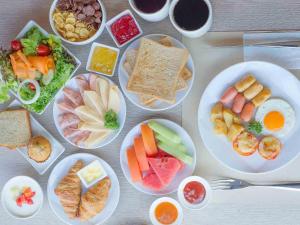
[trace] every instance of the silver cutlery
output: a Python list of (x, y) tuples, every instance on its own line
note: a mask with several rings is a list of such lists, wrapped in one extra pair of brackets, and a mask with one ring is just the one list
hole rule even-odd
[(272, 41), (254, 43), (240, 44), (234, 45), (236, 44), (224, 44), (220, 43), (216, 44), (211, 44), (210, 47), (225, 48), (230, 48), (249, 47), (259, 47), (278, 48), (295, 48), (300, 47), (300, 40), (298, 41), (293, 40), (293, 41)]
[(209, 182), (213, 190), (225, 190), (242, 189), (242, 188), (258, 186), (263, 187), (275, 187), (294, 188), (299, 188), (300, 190), (300, 181), (298, 182), (287, 183), (273, 184), (254, 184), (243, 180), (237, 179), (228, 178), (224, 178), (222, 179), (210, 180)]

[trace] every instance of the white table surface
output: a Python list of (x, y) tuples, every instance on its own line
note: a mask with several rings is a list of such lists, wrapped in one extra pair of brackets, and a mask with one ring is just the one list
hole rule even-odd
[[(215, 192), (213, 202), (204, 210), (194, 212), (185, 210), (184, 224), (189, 225), (236, 225), (260, 224), (279, 225), (295, 225), (300, 223), (300, 193), (259, 188), (251, 191), (243, 190), (235, 192)], [(212, 0), (214, 12), (214, 21), (212, 30), (217, 31), (299, 29), (300, 25), (300, 2), (296, 0), (252, 0), (248, 1), (238, 0)], [(171, 119), (179, 123), (181, 122), (181, 105), (171, 110), (159, 113), (151, 113), (138, 109), (127, 101), (128, 105), (128, 117), (124, 129), (118, 139), (109, 145), (101, 149), (88, 151), (101, 157), (112, 165), (118, 175), (121, 186), (121, 196), (119, 205), (112, 217), (106, 224), (117, 225), (139, 225), (150, 224), (148, 217), (148, 208), (155, 197), (143, 195), (130, 186), (123, 175), (119, 163), (119, 148), (124, 136), (135, 124), (151, 117), (162, 117)], [(50, 0), (0, 0), (0, 45), (8, 44), (11, 39), (15, 36), (28, 20), (33, 19), (49, 31), (51, 31), (48, 20), (48, 12), (51, 2)], [(39, 176), (23, 157), (15, 151), (0, 150), (0, 189), (9, 178), (18, 175), (26, 175), (34, 177), (42, 186), (45, 191), (50, 169), (44, 176)], [(21, 221), (10, 218), (0, 206), (0, 225), (59, 225), (63, 224), (51, 211), (45, 198), (45, 203), (41, 212), (33, 219)], [(67, 151), (60, 159), (79, 150), (66, 143), (56, 130), (52, 118), (51, 106), (42, 116), (36, 116), (37, 120), (51, 132), (66, 147)], [(159, 24), (142, 23), (145, 33), (166, 33), (175, 36), (179, 36), (170, 25), (168, 19)], [(108, 10), (109, 18), (128, 7), (127, 0), (103, 0)], [(81, 47), (71, 47), (67, 45), (84, 63), (80, 70), (83, 73), (88, 52), (89, 46)], [(106, 32), (96, 41), (108, 44), (114, 44)], [(202, 171), (197, 170), (196, 174), (202, 174)]]

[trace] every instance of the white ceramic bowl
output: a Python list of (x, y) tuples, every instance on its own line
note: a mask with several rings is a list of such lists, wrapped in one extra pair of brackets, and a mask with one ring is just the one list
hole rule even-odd
[(212, 10), (212, 6), (209, 0), (202, 0), (207, 4), (209, 11), (209, 16), (206, 22), (203, 26), (196, 30), (190, 31), (182, 29), (180, 26), (178, 26), (174, 18), (174, 9), (179, 0), (173, 0), (170, 6), (169, 13), (169, 15), (171, 22), (176, 29), (182, 34), (187, 37), (192, 38), (197, 38), (202, 36), (208, 32), (212, 24), (213, 19)]
[[(100, 158), (94, 155), (85, 153), (77, 153), (69, 156), (60, 161), (53, 169), (50, 175), (48, 180), (47, 191), (48, 200), (50, 207), (57, 217), (62, 221), (67, 224), (72, 225), (96, 225), (101, 224), (111, 217), (115, 210), (118, 204), (120, 195), (120, 187), (117, 175), (116, 174), (109, 164)], [(77, 219), (73, 220), (68, 218), (61, 205), (59, 200), (54, 191), (58, 184), (61, 180), (68, 172), (68, 171), (78, 160), (82, 160), (86, 166), (93, 161), (98, 160), (101, 164), (106, 172), (111, 181), (111, 186), (106, 204), (103, 210), (89, 221), (83, 222)], [(82, 192), (84, 193), (88, 190), (82, 185)]]
[[(182, 205), (188, 209), (196, 210), (198, 209), (202, 209), (208, 205), (212, 197), (212, 190), (210, 185), (204, 178), (197, 176), (191, 176), (186, 178), (180, 183), (180, 184), (178, 188), (177, 194), (179, 201)], [(184, 196), (184, 192), (183, 191), (187, 183), (194, 181), (201, 183), (203, 185), (206, 192), (205, 191), (205, 196), (203, 200), (198, 204), (192, 204), (187, 201)]]
[(137, 8), (134, 2), (134, 0), (128, 0), (131, 7), (140, 17), (147, 21), (152, 22), (156, 22), (160, 21), (164, 19), (168, 16), (170, 5), (171, 0), (166, 0), (166, 2), (164, 6), (159, 10), (157, 12), (151, 13), (147, 13), (143, 12)]
[(107, 19), (107, 16), (106, 9), (102, 1), (101, 0), (97, 0), (99, 3), (101, 7), (102, 15), (102, 21), (100, 26), (96, 33), (91, 37), (90, 38), (83, 41), (77, 42), (73, 42), (68, 40), (61, 35), (57, 30), (54, 23), (52, 16), (56, 8), (57, 2), (60, 0), (54, 0), (50, 8), (49, 15), (49, 20), (51, 27), (55, 34), (61, 38), (64, 42), (75, 45), (85, 45), (90, 43), (97, 39), (102, 33), (104, 30)]
[[(152, 111), (156, 112), (170, 109), (176, 106), (182, 102), (189, 93), (192, 87), (194, 80), (195, 72), (194, 62), (190, 54), (187, 64), (187, 66), (192, 73), (192, 77), (187, 83), (188, 87), (184, 90), (177, 91), (176, 96), (176, 102), (173, 104), (171, 104), (158, 100), (152, 107), (143, 105), (140, 101), (139, 96), (135, 93), (129, 92), (127, 89), (127, 84), (129, 79), (129, 75), (124, 69), (123, 65), (126, 59), (126, 55), (128, 50), (133, 49), (137, 49), (140, 42), (140, 38), (129, 45), (123, 54), (120, 60), (119, 65), (118, 72), (120, 85), (122, 90), (130, 101), (138, 107), (148, 111)], [(181, 42), (174, 38), (170, 36), (161, 34), (150, 34), (143, 37), (153, 40), (157, 41), (162, 38), (167, 36), (171, 39), (174, 46), (180, 48), (186, 48)]]
[[(88, 148), (84, 146), (75, 145), (75, 143), (74, 143), (67, 138), (64, 137), (62, 130), (59, 125), (58, 118), (58, 117), (61, 113), (61, 112), (58, 108), (57, 103), (62, 100), (63, 100), (64, 95), (62, 89), (57, 95), (53, 106), (53, 117), (55, 125), (61, 136), (71, 144), (76, 147), (87, 149), (94, 149), (102, 147), (112, 142), (120, 133), (124, 126), (126, 118), (126, 102), (121, 91), (122, 90), (119, 90), (120, 102), (120, 111), (118, 115), (119, 117), (119, 121), (120, 125), (119, 129), (118, 129), (114, 131), (110, 134), (100, 143), (96, 146), (94, 146), (90, 148)], [(82, 75), (86, 77), (84, 78), (88, 78), (89, 74), (87, 73), (85, 74), (81, 74), (73, 77), (65, 86), (71, 88), (76, 91), (79, 91), (79, 88), (76, 83), (75, 79), (76, 77)], [(111, 85), (112, 84), (117, 85), (112, 81), (104, 76), (99, 75), (95, 74), (98, 76), (109, 81)]]
[(178, 225), (182, 224), (183, 218), (183, 212), (182, 208), (178, 202), (176, 200), (169, 197), (161, 197), (163, 198), (156, 199), (152, 204), (149, 211), (149, 216), (151, 221), (153, 225), (162, 225), (155, 217), (155, 210), (157, 206), (161, 203), (166, 202), (172, 203), (177, 209), (178, 211), (178, 215), (177, 220), (173, 223), (169, 225)]
[(187, 177), (192, 175), (196, 165), (196, 149), (194, 144), (191, 138), (187, 132), (180, 126), (174, 122), (164, 119), (151, 119), (169, 128), (178, 134), (182, 138), (182, 142), (188, 149), (187, 153), (194, 158), (192, 166), (186, 165), (185, 164), (185, 168), (178, 172), (178, 173), (170, 185), (163, 189), (159, 191), (154, 191), (149, 189), (145, 187), (141, 184), (132, 182), (128, 165), (126, 153), (128, 147), (132, 146), (135, 137), (141, 134), (140, 127), (141, 124), (149, 122), (150, 120), (145, 121), (137, 125), (129, 131), (122, 143), (120, 153), (120, 162), (122, 170), (128, 182), (132, 185), (138, 190), (143, 193), (151, 195), (164, 195), (172, 193), (176, 191), (181, 181)]
[[(221, 72), (209, 83), (204, 92), (201, 99), (198, 111), (198, 127), (204, 144), (209, 152), (222, 164), (229, 168), (242, 173), (264, 173), (276, 170), (285, 166), (295, 159), (300, 154), (300, 138), (299, 140), (300, 132), (300, 82), (295, 76), (285, 69), (277, 65), (265, 62), (255, 61), (251, 61), (233, 65)], [(288, 102), (294, 108), (296, 115), (296, 123), (293, 129), (287, 137), (280, 139), (283, 146), (281, 152), (277, 158), (273, 160), (264, 160), (257, 152), (252, 155), (247, 157), (239, 155), (236, 151), (233, 150), (232, 145), (225, 136), (220, 136), (215, 134), (213, 128), (210, 117), (210, 112), (213, 105), (219, 101), (225, 90), (243, 77), (249, 73), (253, 74), (260, 83), (272, 90), (272, 98), (281, 98)]]
[[(7, 181), (2, 190), (1, 195), (1, 202), (3, 207), (7, 213), (11, 216), (16, 219), (29, 219), (35, 216), (39, 212), (43, 205), (43, 192), (39, 184), (35, 180), (30, 177), (26, 176), (16, 176)], [(28, 208), (33, 206), (23, 205), (22, 208), (24, 209), (19, 209), (17, 205), (7, 203), (7, 198), (10, 198), (10, 189), (15, 186), (28, 186), (32, 188), (33, 189), (31, 190), (36, 192), (36, 194), (33, 198), (34, 204), (38, 204), (35, 208), (34, 212), (27, 214), (26, 211)], [(20, 211), (19, 215), (14, 212), (13, 212), (13, 208), (20, 210)]]

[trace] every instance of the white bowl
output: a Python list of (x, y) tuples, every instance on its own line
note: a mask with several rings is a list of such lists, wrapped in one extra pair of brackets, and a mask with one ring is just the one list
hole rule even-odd
[[(120, 48), (126, 45), (139, 37), (143, 34), (143, 32), (138, 22), (131, 11), (127, 9), (117, 15), (111, 19), (106, 23), (106, 27), (110, 35), (114, 41), (116, 45)], [(111, 30), (111, 25), (117, 20), (123, 16), (128, 14), (134, 19), (135, 23), (137, 26), (140, 32), (140, 33), (131, 39), (122, 44), (119, 44), (117, 40), (113, 34)]]
[[(103, 223), (111, 217), (115, 210), (118, 204), (120, 196), (120, 187), (117, 175), (116, 174), (109, 164), (100, 158), (94, 155), (85, 153), (77, 153), (69, 156), (60, 161), (53, 169), (50, 175), (48, 180), (47, 191), (48, 200), (50, 207), (56, 216), (62, 221), (67, 224), (72, 225), (97, 225)], [(59, 200), (54, 191), (58, 184), (68, 172), (68, 171), (78, 160), (82, 160), (86, 165), (96, 160), (100, 161), (107, 174), (111, 181), (111, 186), (106, 204), (103, 210), (98, 214), (90, 220), (86, 222), (82, 222), (77, 219), (69, 219), (62, 207)], [(82, 184), (82, 193), (85, 193), (87, 190)]]
[(137, 14), (145, 20), (151, 22), (156, 22), (160, 21), (164, 19), (168, 16), (170, 5), (170, 0), (166, 0), (166, 2), (164, 6), (159, 10), (157, 12), (151, 13), (147, 13), (143, 12), (137, 8), (134, 2), (134, 0), (128, 0), (131, 7)]
[(155, 217), (155, 210), (157, 206), (161, 203), (166, 202), (172, 203), (177, 209), (178, 211), (178, 215), (177, 220), (173, 223), (169, 225), (178, 225), (182, 224), (183, 218), (183, 212), (182, 208), (178, 202), (176, 200), (169, 197), (161, 197), (163, 198), (156, 199), (151, 205), (149, 212), (149, 216), (151, 221), (153, 225), (162, 225)]
[(170, 7), (169, 11), (169, 15), (171, 22), (176, 29), (182, 34), (187, 37), (192, 38), (198, 38), (202, 36), (208, 32), (212, 24), (213, 19), (212, 18), (212, 6), (209, 0), (202, 0), (207, 4), (209, 11), (209, 16), (206, 22), (203, 26), (196, 30), (191, 31), (183, 29), (179, 26), (177, 24), (174, 18), (174, 9), (179, 0), (173, 0)]
[[(212, 190), (210, 185), (204, 178), (197, 176), (191, 176), (186, 178), (181, 182), (181, 183), (178, 188), (177, 194), (179, 201), (182, 205), (188, 209), (196, 210), (198, 209), (202, 209), (208, 205), (212, 197)], [(203, 200), (198, 204), (192, 204), (190, 203), (185, 199), (183, 191), (187, 183), (191, 182), (194, 181), (201, 183), (203, 185), (206, 192), (205, 191), (205, 196)]]
[[(201, 98), (198, 110), (198, 127), (204, 144), (206, 148), (217, 160), (228, 168), (241, 173), (264, 173), (274, 171), (285, 166), (298, 157), (300, 150), (300, 138), (299, 140), (300, 132), (300, 82), (292, 73), (281, 67), (271, 63), (256, 61), (250, 61), (233, 65), (219, 73), (207, 86)], [(287, 137), (281, 139), (281, 143), (283, 143), (283, 147), (281, 152), (277, 158), (273, 160), (264, 160), (257, 152), (250, 156), (245, 157), (240, 155), (233, 149), (232, 145), (225, 136), (220, 136), (215, 134), (213, 128), (210, 117), (210, 112), (213, 105), (220, 100), (220, 98), (225, 90), (243, 77), (249, 73), (253, 74), (260, 83), (272, 90), (272, 97), (281, 98), (287, 101), (292, 106), (296, 113), (296, 123), (293, 129)]]
[[(103, 75), (110, 77), (114, 76), (116, 66), (118, 62), (119, 56), (119, 52), (121, 51), (117, 48), (114, 48), (110, 46), (94, 42), (91, 47), (86, 66), (86, 70), (91, 72)], [(89, 69), (89, 65), (90, 66), (93, 54), (95, 48), (99, 46), (100, 47), (108, 48), (112, 50), (117, 52), (117, 56), (114, 67), (112, 73), (112, 75), (110, 75)]]
[(60, 0), (54, 0), (50, 8), (49, 15), (49, 20), (51, 27), (55, 34), (61, 38), (64, 42), (75, 45), (85, 45), (90, 43), (97, 39), (102, 33), (104, 30), (107, 18), (107, 15), (105, 7), (101, 0), (97, 0), (99, 3), (101, 7), (102, 15), (102, 21), (100, 26), (96, 33), (91, 37), (90, 38), (83, 41), (77, 42), (73, 42), (68, 40), (61, 35), (57, 30), (54, 23), (52, 16), (56, 8), (57, 2)]
[(126, 178), (131, 185), (138, 190), (143, 193), (150, 195), (164, 195), (176, 192), (179, 185), (181, 181), (187, 177), (192, 175), (196, 165), (196, 149), (194, 144), (191, 138), (187, 132), (180, 126), (174, 122), (164, 119), (151, 119), (169, 128), (178, 134), (182, 138), (182, 142), (188, 149), (187, 153), (193, 157), (193, 164), (190, 166), (185, 164), (185, 168), (178, 172), (178, 173), (172, 182), (165, 188), (159, 191), (154, 191), (149, 189), (145, 187), (141, 184), (132, 182), (128, 165), (126, 153), (128, 147), (132, 146), (135, 137), (141, 134), (140, 129), (141, 124), (149, 122), (150, 120), (143, 121), (131, 129), (127, 134), (121, 146), (120, 155), (120, 162), (122, 170)]
[[(57, 106), (57, 103), (64, 98), (63, 90), (59, 90), (61, 91), (57, 94), (53, 107), (53, 117), (56, 128), (62, 137), (66, 140), (71, 144), (76, 147), (87, 149), (93, 149), (102, 147), (109, 144), (110, 143), (119, 135), (124, 126), (126, 118), (126, 102), (121, 91), (122, 90), (119, 90), (120, 102), (121, 106), (120, 107), (120, 111), (118, 115), (119, 117), (119, 121), (120, 125), (119, 129), (114, 131), (109, 135), (100, 143), (96, 146), (95, 146), (88, 148), (84, 146), (75, 145), (75, 143), (74, 143), (67, 138), (64, 137), (62, 130), (59, 125), (58, 121), (58, 117), (61, 113)], [(76, 77), (82, 75), (86, 77), (84, 78), (88, 78), (89, 74), (87, 73), (85, 74), (81, 74), (73, 77), (65, 86), (65, 87), (69, 87), (76, 91), (80, 91), (76, 83), (75, 79)], [(106, 77), (100, 75), (96, 75), (98, 76), (109, 81), (111, 85), (112, 84), (116, 85), (115, 83)]]
[[(30, 177), (26, 176), (16, 176), (7, 181), (2, 190), (1, 195), (1, 202), (3, 207), (8, 214), (14, 218), (19, 219), (26, 219), (33, 218), (41, 209), (43, 205), (43, 192), (39, 184), (35, 180)], [(37, 194), (33, 197), (33, 201), (37, 203), (34, 204), (39, 204), (36, 208), (34, 212), (27, 215), (26, 214), (25, 209), (26, 211), (26, 207), (33, 207), (31, 206), (23, 205), (23, 209), (24, 211), (19, 215), (13, 212), (11, 208), (15, 207), (13, 203), (13, 205), (8, 205), (6, 202), (7, 195), (9, 194), (10, 190), (10, 189), (15, 186), (30, 186), (36, 193)]]
[[(182, 102), (189, 93), (192, 87), (194, 80), (195, 75), (195, 71), (194, 62), (191, 55), (190, 55), (187, 63), (187, 67), (191, 70), (192, 74), (192, 78), (187, 82), (188, 87), (184, 90), (177, 91), (176, 96), (176, 102), (173, 104), (166, 103), (158, 100), (152, 107), (143, 105), (140, 101), (138, 95), (127, 90), (127, 84), (129, 79), (129, 75), (125, 70), (123, 66), (126, 58), (127, 51), (130, 49), (137, 49), (140, 42), (140, 38), (129, 45), (123, 54), (120, 60), (119, 65), (118, 72), (120, 85), (122, 90), (130, 101), (138, 107), (146, 110), (156, 112), (166, 110), (173, 108)], [(174, 38), (170, 36), (162, 34), (150, 34), (143, 37), (153, 40), (157, 41), (164, 37), (168, 37), (171, 39), (174, 46), (180, 48), (186, 48), (181, 42)]]

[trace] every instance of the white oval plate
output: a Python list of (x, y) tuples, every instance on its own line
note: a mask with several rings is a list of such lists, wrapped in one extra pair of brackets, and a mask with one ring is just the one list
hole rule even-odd
[[(49, 204), (52, 210), (56, 215), (59, 218), (65, 223), (71, 225), (87, 225), (94, 224), (92, 225), (100, 224), (107, 220), (112, 215), (118, 204), (120, 195), (120, 188), (118, 179), (114, 171), (109, 164), (100, 158), (94, 155), (85, 153), (77, 153), (69, 156), (65, 158), (56, 165), (52, 171), (48, 180), (47, 193)], [(68, 172), (71, 167), (78, 161), (76, 160), (81, 160), (84, 162), (85, 166), (95, 160), (99, 160), (111, 181), (111, 188), (109, 194), (109, 196), (104, 209), (96, 216), (91, 219), (91, 220), (86, 222), (82, 222), (78, 219), (74, 220), (68, 218), (63, 209), (54, 191), (58, 184)], [(87, 190), (82, 183), (83, 193)]]
[[(176, 98), (176, 102), (173, 104), (166, 103), (158, 100), (152, 107), (146, 106), (141, 103), (140, 102), (138, 95), (127, 90), (127, 85), (129, 78), (128, 74), (124, 68), (123, 65), (125, 61), (128, 50), (133, 49), (137, 49), (140, 42), (140, 38), (130, 44), (123, 54), (120, 60), (118, 71), (120, 85), (122, 90), (130, 101), (137, 106), (143, 109), (151, 111), (160, 111), (170, 109), (181, 103), (191, 90), (194, 81), (195, 73), (194, 63), (190, 54), (187, 64), (187, 66), (192, 73), (192, 78), (187, 82), (188, 86), (185, 90), (177, 91)], [(153, 40), (157, 41), (162, 38), (167, 36), (171, 39), (174, 46), (180, 48), (186, 48), (181, 42), (174, 38), (170, 36), (161, 34), (150, 34), (143, 37)]]
[(164, 119), (150, 119), (156, 121), (161, 124), (169, 128), (178, 134), (182, 139), (182, 143), (186, 146), (188, 150), (188, 154), (193, 157), (193, 165), (191, 166), (185, 165), (184, 169), (178, 172), (172, 183), (165, 188), (159, 191), (154, 191), (149, 189), (145, 187), (141, 184), (132, 182), (131, 179), (127, 161), (126, 151), (129, 147), (133, 145), (133, 141), (135, 137), (141, 134), (140, 129), (141, 124), (149, 122), (151, 120), (144, 121), (133, 128), (130, 131), (126, 136), (121, 146), (120, 155), (120, 161), (122, 170), (128, 182), (132, 185), (138, 190), (146, 194), (153, 195), (164, 195), (172, 193), (176, 191), (179, 185), (184, 178), (191, 176), (195, 168), (196, 164), (196, 149), (194, 144), (191, 138), (187, 132), (180, 126), (174, 122)]
[[(119, 129), (114, 131), (109, 135), (100, 143), (96, 146), (89, 148), (82, 146), (77, 145), (67, 138), (64, 137), (62, 130), (59, 125), (58, 121), (58, 117), (61, 113), (57, 106), (57, 103), (63, 100), (64, 96), (63, 91), (63, 87), (56, 96), (55, 101), (53, 107), (53, 116), (55, 125), (61, 136), (71, 144), (77, 147), (87, 149), (93, 149), (102, 147), (112, 142), (120, 133), (124, 126), (126, 118), (126, 102), (123, 95), (121, 91), (119, 89), (120, 103), (121, 101), (120, 111), (118, 115), (119, 117), (119, 121), (120, 125)], [(65, 86), (71, 88), (76, 91), (80, 91), (76, 83), (75, 79), (77, 76), (84, 75), (86, 79), (92, 73), (87, 73), (85, 74), (80, 74), (75, 76), (70, 80), (69, 80)], [(116, 85), (117, 86), (114, 82), (104, 76), (97, 74), (95, 74), (95, 75), (107, 80), (112, 84)]]
[[(206, 147), (215, 158), (226, 166), (237, 171), (247, 173), (263, 173), (272, 171), (281, 168), (297, 157), (300, 149), (296, 146), (300, 146), (300, 131), (299, 127), (300, 123), (300, 83), (296, 77), (288, 71), (276, 65), (270, 63), (255, 61), (251, 62), (246, 62), (234, 65), (226, 69), (217, 75), (210, 83), (207, 87), (201, 99), (198, 111), (198, 127), (203, 141)], [(279, 156), (274, 160), (265, 160), (256, 153), (251, 156), (245, 157), (241, 156), (234, 151), (230, 143), (226, 138), (216, 135), (213, 130), (213, 126), (210, 120), (210, 112), (213, 105), (218, 102), (223, 92), (230, 86), (247, 74), (248, 73), (253, 74), (257, 79), (260, 82), (271, 89), (272, 93), (272, 98), (281, 98), (287, 101), (292, 106), (296, 113), (296, 124), (291, 134), (286, 138), (281, 140), (283, 144), (283, 149)]]

